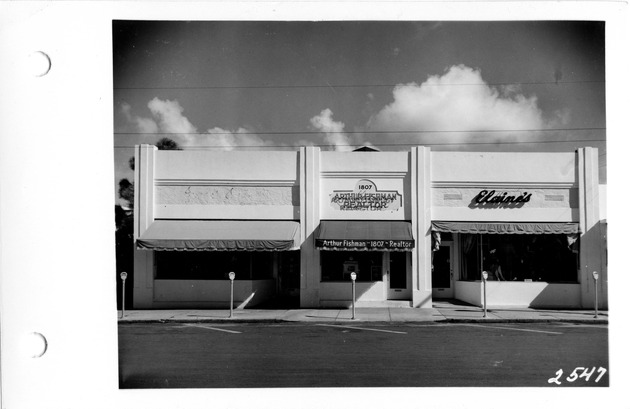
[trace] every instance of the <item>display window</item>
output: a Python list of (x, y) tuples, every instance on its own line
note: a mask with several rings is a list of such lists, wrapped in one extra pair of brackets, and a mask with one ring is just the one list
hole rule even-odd
[(562, 283), (577, 283), (579, 260), (579, 244), (570, 236), (558, 234), (525, 235), (519, 234), (460, 234), (460, 247), (461, 273), (462, 280), (472, 281), (481, 279), (481, 271), (488, 271), (490, 281), (536, 281)]
[(229, 272), (235, 272), (236, 280), (243, 279), (247, 280), (268, 279), (273, 278), (273, 262), (274, 254), (270, 252), (190, 252), (165, 251), (155, 251), (155, 271), (156, 279), (176, 279), (183, 280), (187, 279), (204, 280), (221, 280), (228, 279)]
[(383, 252), (359, 251), (322, 251), (321, 256), (322, 282), (332, 282), (337, 281), (341, 282), (350, 281), (350, 274), (354, 272), (357, 276), (356, 281), (361, 282), (365, 282), (382, 281), (383, 277), (382, 266)]

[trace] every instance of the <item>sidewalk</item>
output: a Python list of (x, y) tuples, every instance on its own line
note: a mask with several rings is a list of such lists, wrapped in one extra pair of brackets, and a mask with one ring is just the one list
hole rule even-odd
[(397, 323), (415, 323), (419, 322), (432, 323), (482, 322), (505, 323), (528, 322), (564, 322), (598, 324), (608, 324), (608, 311), (599, 311), (597, 319), (594, 310), (563, 310), (505, 307), (489, 308), (485, 318), (481, 308), (456, 302), (442, 301), (435, 301), (432, 308), (355, 308), (355, 320), (352, 320), (352, 309), (234, 309), (232, 319), (228, 309), (205, 310), (127, 310), (121, 319), (121, 311), (118, 312), (119, 323), (164, 322), (330, 322), (341, 323), (364, 322)]

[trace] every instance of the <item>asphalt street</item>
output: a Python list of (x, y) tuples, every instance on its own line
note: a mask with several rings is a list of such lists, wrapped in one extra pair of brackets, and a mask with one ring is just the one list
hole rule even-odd
[(608, 326), (568, 323), (517, 323), (382, 324), (353, 322), (346, 324), (302, 323), (143, 323), (119, 325), (119, 382), (121, 388), (243, 388), (266, 387), (391, 387), (466, 386), (600, 387), (609, 385)]

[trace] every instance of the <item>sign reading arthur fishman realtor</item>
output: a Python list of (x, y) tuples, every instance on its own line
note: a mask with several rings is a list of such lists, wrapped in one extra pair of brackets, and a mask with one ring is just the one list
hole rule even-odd
[(402, 195), (395, 191), (379, 191), (375, 183), (367, 179), (361, 179), (356, 184), (354, 190), (350, 191), (334, 191), (330, 196), (330, 201), (332, 208), (342, 211), (387, 211), (394, 212), (401, 208), (402, 200)]

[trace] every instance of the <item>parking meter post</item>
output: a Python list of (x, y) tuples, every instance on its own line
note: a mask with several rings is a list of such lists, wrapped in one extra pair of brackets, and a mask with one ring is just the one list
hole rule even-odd
[(355, 281), (352, 281), (352, 319), (355, 319)]
[(121, 318), (124, 318), (125, 312), (125, 282), (123, 279), (122, 286), (122, 307)]
[(488, 317), (488, 305), (486, 302), (486, 280), (483, 280), (483, 317), (486, 318)]
[(127, 273), (126, 272), (122, 272), (120, 276), (122, 281), (122, 307), (121, 318), (124, 318), (125, 312), (125, 282), (127, 277)]
[(356, 292), (355, 287), (356, 273), (352, 272), (354, 273), (351, 273), (352, 288), (352, 318), (354, 321), (355, 317), (355, 304)]
[(482, 272), (483, 284), (483, 318), (487, 318), (487, 310), (486, 291), (486, 286), (488, 275), (489, 274), (485, 271)]
[(598, 280), (599, 276), (597, 270), (592, 273), (594, 280), (594, 290), (595, 296), (594, 294), (595, 299), (594, 302), (595, 310), (595, 314), (594, 318), (598, 318)]
[(234, 272), (230, 272), (229, 274), (230, 284), (230, 314), (229, 318), (233, 318), (233, 289), (234, 285), (235, 273)]

